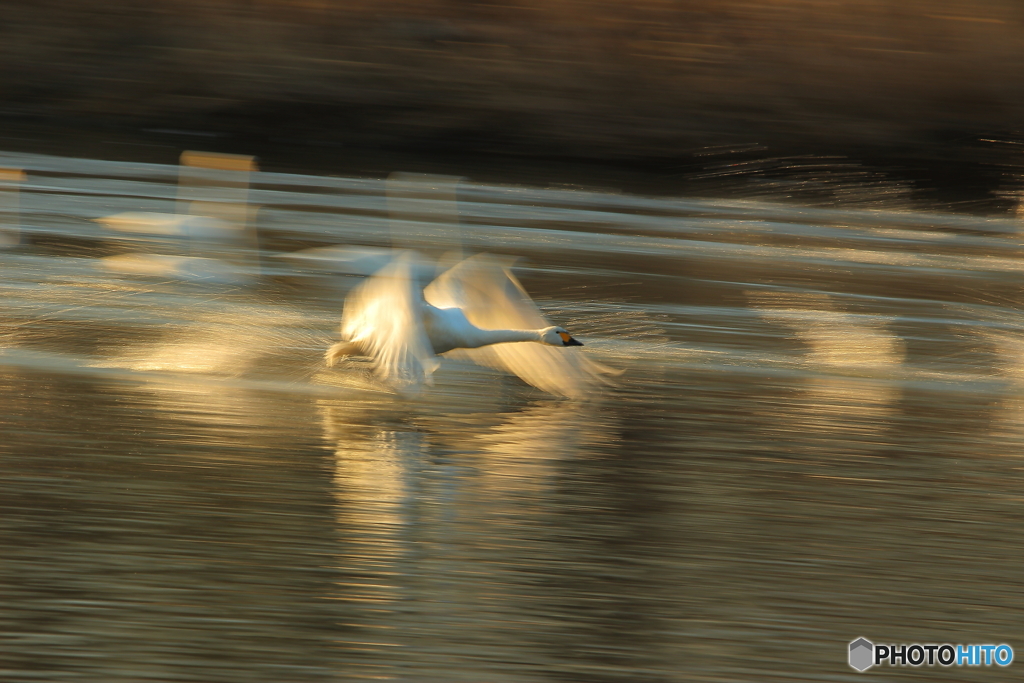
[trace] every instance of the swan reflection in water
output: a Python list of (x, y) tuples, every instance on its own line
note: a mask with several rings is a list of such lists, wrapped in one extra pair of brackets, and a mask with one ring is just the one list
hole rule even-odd
[[(519, 410), (480, 411), (480, 403), (498, 405), (494, 398), (480, 395), (481, 402), (458, 401), (462, 412), (450, 412), (451, 404), (397, 403), (391, 395), (364, 395), (349, 399), (318, 399), (325, 437), (335, 452), (335, 493), (342, 513), (353, 528), (387, 519), (398, 525), (413, 521), (403, 518), (418, 497), (422, 501), (423, 485), (445, 481), (444, 488), (455, 486), (454, 506), (484, 504), (491, 509), (503, 507), (510, 496), (548, 493), (552, 478), (568, 463), (580, 458), (591, 458), (618, 441), (615, 418), (596, 402), (580, 403), (542, 399)], [(478, 388), (485, 393), (490, 387), (485, 384)]]
[(582, 459), (597, 457), (602, 446), (617, 441), (616, 423), (593, 402), (577, 403), (543, 398), (518, 410), (482, 411), (466, 401), (461, 411), (452, 412), (447, 405), (398, 405), (393, 396), (381, 395), (381, 399), (319, 399), (324, 436), (334, 451), (333, 488), (339, 541), (339, 568), (346, 577), (333, 598), (347, 602), (356, 612), (355, 623), (364, 633), (343, 646), (388, 654), (388, 658), (366, 658), (379, 663), (381, 675), (394, 671), (383, 663), (414, 651), (418, 667), (436, 665), (439, 673), (469, 644), (476, 643), (495, 653), (522, 645), (522, 637), (510, 637), (512, 631), (521, 631), (544, 602), (523, 572), (523, 565), (548, 555), (569, 556), (555, 512), (565, 494), (559, 487), (566, 470)]

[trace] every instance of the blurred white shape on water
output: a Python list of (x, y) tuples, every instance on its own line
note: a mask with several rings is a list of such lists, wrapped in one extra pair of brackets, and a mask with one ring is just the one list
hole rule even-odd
[[(986, 353), (992, 356), (995, 362), (991, 372), (1006, 384), (1006, 391), (1001, 392), (997, 410), (993, 411), (994, 420), (991, 429), (991, 434), (1010, 439), (1010, 443), (1019, 443), (1024, 435), (1024, 330), (1016, 316), (990, 315), (989, 325), (972, 330), (972, 336), (979, 339), (981, 343), (970, 351), (972, 355), (983, 358)], [(1020, 446), (1014, 446), (1014, 453), (1020, 455)]]
[(774, 406), (774, 418), (780, 425), (789, 423), (794, 429), (829, 433), (870, 434), (877, 430), (880, 423), (892, 414), (900, 398), (900, 390), (892, 380), (905, 359), (905, 345), (901, 339), (886, 328), (891, 318), (842, 312), (832, 297), (817, 293), (762, 292), (750, 294), (751, 304), (767, 319), (792, 329), (797, 340), (809, 347), (801, 365), (815, 374), (804, 380), (805, 397), (791, 404)]
[(207, 216), (198, 216), (152, 212), (124, 212), (97, 219), (97, 221), (109, 229), (121, 232), (203, 239), (210, 239), (236, 237), (229, 232), (236, 228), (221, 220)]
[(259, 170), (252, 156), (186, 151), (180, 157), (178, 192), (178, 213), (125, 212), (97, 219), (99, 223), (114, 231), (131, 235), (133, 244), (148, 247), (147, 251), (104, 258), (102, 263), (104, 267), (115, 272), (217, 282), (247, 282), (259, 274), (258, 242), (253, 219), (256, 209), (248, 203), (250, 173)]
[(125, 274), (160, 277), (172, 277), (187, 280), (218, 282), (236, 282), (241, 275), (240, 271), (231, 264), (221, 260), (212, 258), (180, 256), (146, 253), (128, 253), (102, 258), (103, 267), (114, 272)]
[(791, 293), (768, 292), (751, 294), (751, 303), (768, 320), (780, 323), (794, 330), (795, 336), (809, 347), (804, 363), (812, 367), (865, 371), (893, 368), (903, 362), (905, 352), (902, 340), (887, 329), (890, 318), (857, 314), (836, 310), (836, 303), (828, 296), (812, 293)]
[(25, 179), (25, 173), (19, 169), (0, 168), (0, 248), (15, 246), (20, 243), (20, 220), (19, 199), (20, 185)]
[(407, 251), (352, 292), (346, 300), (341, 332), (343, 340), (326, 352), (329, 365), (349, 355), (372, 357), (377, 375), (404, 394), (417, 394), (439, 366), (438, 354), (447, 354), (519, 376), (526, 382), (551, 394), (584, 399), (597, 391), (602, 375), (613, 372), (567, 346), (581, 346), (564, 329), (551, 326), (509, 269), (513, 260), (480, 253), (457, 264), (424, 289), (415, 273), (416, 255)]

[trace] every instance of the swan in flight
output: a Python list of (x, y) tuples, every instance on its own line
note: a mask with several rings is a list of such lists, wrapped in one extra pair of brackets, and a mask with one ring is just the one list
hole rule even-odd
[(528, 383), (550, 393), (576, 398), (586, 397), (601, 374), (615, 372), (566, 347), (583, 346), (562, 327), (551, 326), (509, 269), (515, 259), (479, 254), (463, 260), (422, 289), (416, 278), (418, 267), (414, 252), (404, 252), (350, 293), (345, 303), (341, 326), (342, 342), (334, 345), (324, 354), (329, 367), (346, 356), (367, 356), (374, 361), (376, 375), (402, 393), (415, 395), (439, 365), (438, 354), (465, 359), (515, 374)]

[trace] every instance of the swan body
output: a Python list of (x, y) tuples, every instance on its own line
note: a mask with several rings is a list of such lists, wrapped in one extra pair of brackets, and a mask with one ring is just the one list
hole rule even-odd
[(439, 365), (438, 355), (463, 358), (515, 374), (528, 383), (551, 393), (574, 397), (584, 397), (600, 374), (609, 370), (564, 347), (583, 346), (562, 327), (550, 326), (510, 270), (512, 260), (481, 254), (463, 260), (422, 290), (415, 279), (416, 262), (412, 252), (404, 252), (358, 287), (346, 299), (341, 328), (343, 341), (331, 347), (325, 355), (328, 366), (347, 356), (365, 356), (373, 359), (376, 375), (403, 393), (416, 393)]

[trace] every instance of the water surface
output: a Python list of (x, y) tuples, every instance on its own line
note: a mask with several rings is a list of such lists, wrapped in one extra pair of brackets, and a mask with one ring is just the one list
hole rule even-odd
[[(0, 677), (14, 681), (620, 681), (855, 680), (845, 649), (859, 635), (877, 642), (1007, 643), (1024, 654), (1024, 579), (1020, 567), (1024, 426), (1024, 326), (1020, 312), (1024, 250), (1017, 220), (903, 210), (812, 208), (765, 201), (675, 199), (463, 183), (401, 207), (380, 180), (255, 173), (244, 201), (259, 210), (236, 240), (206, 241), (115, 230), (95, 220), (115, 213), (180, 211), (177, 167), (7, 153), (0, 164), (26, 170), (17, 203), (4, 205), (10, 245), (0, 252), (0, 534)], [(339, 244), (386, 248), (400, 227), (427, 247), (493, 251), (525, 257), (517, 274), (554, 322), (568, 327), (594, 358), (623, 371), (616, 384), (585, 402), (559, 399), (487, 370), (445, 361), (431, 391), (403, 400), (375, 384), (362, 363), (323, 369), (321, 354), (334, 340), (343, 296), (359, 278), (293, 257), (299, 250)], [(1012, 667), (876, 669), (886, 679), (1012, 680)]]

